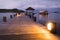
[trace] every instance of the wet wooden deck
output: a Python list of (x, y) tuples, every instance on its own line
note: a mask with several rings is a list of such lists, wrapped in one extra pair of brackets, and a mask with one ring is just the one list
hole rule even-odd
[(53, 35), (53, 34), (46, 30), (44, 26), (35, 22), (32, 20), (27, 16), (23, 14), (19, 14), (21, 15), (16, 17), (15, 18), (8, 22), (4, 23), (0, 23), (0, 40), (6, 40), (4, 39), (9, 40), (59, 40), (57, 36)]

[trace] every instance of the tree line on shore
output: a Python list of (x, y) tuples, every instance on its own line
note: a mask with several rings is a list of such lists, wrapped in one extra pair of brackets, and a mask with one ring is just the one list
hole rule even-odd
[(0, 13), (11, 12), (24, 12), (24, 10), (14, 9), (0, 9)]

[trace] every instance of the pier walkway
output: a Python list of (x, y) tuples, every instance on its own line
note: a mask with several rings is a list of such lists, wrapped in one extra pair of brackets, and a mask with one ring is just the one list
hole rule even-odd
[(9, 22), (4, 23), (0, 23), (0, 40), (59, 40), (57, 37), (45, 29), (45, 27), (43, 27), (43, 25), (37, 23), (32, 20), (27, 16), (23, 14), (21, 14), (19, 15), (13, 19)]

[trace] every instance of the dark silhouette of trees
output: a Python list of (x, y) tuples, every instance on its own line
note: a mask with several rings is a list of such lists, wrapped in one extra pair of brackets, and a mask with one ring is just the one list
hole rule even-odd
[(0, 12), (25, 12), (23, 10), (19, 10), (16, 8), (12, 9), (0, 9)]

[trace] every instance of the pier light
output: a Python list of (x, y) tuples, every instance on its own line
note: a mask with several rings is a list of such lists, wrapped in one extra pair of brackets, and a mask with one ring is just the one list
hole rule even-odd
[(21, 15), (17, 13), (17, 17)]
[(52, 22), (48, 22), (47, 25), (47, 29), (50, 31), (54, 29), (55, 28), (55, 24)]

